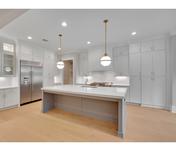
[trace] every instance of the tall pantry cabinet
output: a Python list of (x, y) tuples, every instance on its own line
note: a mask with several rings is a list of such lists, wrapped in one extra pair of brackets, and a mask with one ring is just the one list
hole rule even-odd
[(141, 104), (141, 54), (140, 49), (141, 51), (140, 44), (141, 43), (132, 43), (131, 45), (130, 43), (129, 50), (129, 71), (130, 81), (130, 85), (129, 92), (130, 98), (129, 102)]
[(158, 39), (147, 41), (143, 41), (141, 44), (141, 69), (142, 89), (142, 105), (150, 105), (154, 106), (163, 107), (165, 106), (166, 96), (166, 40), (163, 38), (159, 39)]
[(129, 49), (129, 64), (130, 84), (130, 102), (137, 103), (144, 105), (160, 107), (165, 107), (166, 97), (166, 44), (166, 38), (162, 37), (162, 38), (153, 39), (151, 40), (147, 40), (136, 43), (134, 43), (130, 44)]

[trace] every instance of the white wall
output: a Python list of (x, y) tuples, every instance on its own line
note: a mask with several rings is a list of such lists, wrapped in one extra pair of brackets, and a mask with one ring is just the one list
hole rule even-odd
[(171, 75), (172, 88), (171, 92), (172, 96), (172, 111), (175, 112), (176, 112), (176, 35), (175, 35), (171, 37), (171, 71), (172, 77)]

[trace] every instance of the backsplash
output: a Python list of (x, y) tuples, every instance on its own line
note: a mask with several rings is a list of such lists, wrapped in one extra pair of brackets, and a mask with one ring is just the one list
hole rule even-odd
[(18, 82), (17, 77), (0, 77), (0, 87), (13, 86), (17, 86), (18, 84)]
[(76, 83), (79, 84), (84, 84), (87, 79), (88, 79), (88, 83), (97, 82), (111, 82), (115, 85), (129, 85), (129, 77), (127, 76), (115, 76), (115, 73), (111, 71), (106, 71), (104, 72), (94, 72), (90, 73), (88, 77), (78, 76), (77, 75)]

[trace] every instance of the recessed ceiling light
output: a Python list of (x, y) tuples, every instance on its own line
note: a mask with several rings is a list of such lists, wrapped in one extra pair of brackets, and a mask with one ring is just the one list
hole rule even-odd
[(67, 22), (64, 21), (60, 24), (64, 27), (67, 27)]
[(59, 50), (61, 50), (60, 46), (58, 49)]
[(89, 41), (87, 41), (88, 46), (90, 44), (92, 43)]
[(28, 36), (27, 39), (31, 40), (33, 38), (30, 36)]
[(136, 35), (137, 33), (136, 32), (132, 32), (131, 35)]

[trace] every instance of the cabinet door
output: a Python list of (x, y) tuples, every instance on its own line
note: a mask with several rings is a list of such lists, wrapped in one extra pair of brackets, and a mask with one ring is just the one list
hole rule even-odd
[(151, 105), (163, 107), (167, 104), (165, 103), (166, 99), (166, 84), (165, 77), (158, 77), (154, 79), (152, 83), (153, 83), (152, 86), (152, 101)]
[(128, 55), (129, 53), (129, 46), (123, 45), (125, 46), (121, 46), (119, 47), (113, 48), (113, 55), (114, 57), (118, 57), (124, 55)]
[(38, 48), (37, 50), (36, 48), (32, 50), (32, 60), (35, 61), (42, 63), (43, 63), (43, 58), (44, 60), (43, 56), (44, 58), (44, 53), (42, 49)]
[(131, 75), (135, 75), (139, 76), (141, 71), (140, 66), (141, 63), (140, 58), (140, 53), (136, 53), (134, 54), (130, 54), (129, 57), (129, 74)]
[(153, 44), (154, 50), (165, 50), (166, 46), (166, 42), (165, 38), (162, 38), (154, 40)]
[(2, 74), (6, 76), (7, 75), (15, 75), (16, 67), (15, 56), (16, 58), (15, 51), (15, 44), (4, 42), (3, 43), (2, 59)]
[(29, 45), (25, 44), (22, 44), (21, 42), (20, 49), (20, 59), (25, 60), (33, 61), (32, 60), (32, 50)]
[(43, 69), (43, 80), (44, 78), (43, 82), (43, 86), (50, 86), (54, 85), (54, 77), (56, 69), (60, 74), (62, 71), (64, 70), (62, 70), (57, 69), (57, 68), (56, 65), (57, 61), (55, 57), (56, 56), (55, 54), (51, 52), (46, 50), (44, 54)]
[(89, 66), (89, 70), (92, 71), (101, 71), (100, 60), (101, 56), (103, 56), (103, 53), (99, 50), (91, 50), (90, 52), (89, 50), (88, 56)]
[(142, 76), (151, 76), (152, 71), (153, 73), (153, 67), (152, 69), (153, 66), (152, 59), (153, 61), (152, 56), (153, 58), (152, 52), (144, 52), (142, 53), (141, 54), (141, 70)]
[(141, 81), (139, 76), (130, 76), (130, 91), (129, 89), (130, 93), (130, 102), (135, 103), (141, 104)]
[(117, 48), (113, 49), (113, 69), (116, 74), (116, 75), (123, 76), (128, 76), (129, 74), (129, 46), (121, 46), (119, 47), (115, 47)]
[(141, 52), (148, 52), (153, 50), (153, 41), (151, 40), (147, 40), (149, 41), (142, 41), (141, 46)]
[(3, 108), (5, 103), (4, 91), (2, 89), (0, 92), (0, 108)]
[(79, 67), (79, 74), (82, 76), (84, 76), (88, 74), (88, 54), (86, 53), (80, 53), (79, 56), (79, 65), (78, 63)]
[(148, 78), (143, 77), (145, 78), (142, 78), (142, 104), (146, 105), (157, 106), (163, 107), (167, 104), (165, 104), (166, 96), (166, 90), (165, 85), (166, 87), (165, 78), (166, 77), (162, 77), (153, 79), (146, 77)]
[(116, 75), (123, 76), (128, 76), (129, 72), (128, 73), (129, 68), (128, 70), (129, 67), (128, 62), (128, 55), (122, 55), (113, 59), (115, 60), (113, 61), (114, 65), (114, 70), (116, 74)]
[(153, 71), (155, 74), (155, 76), (165, 76), (166, 72), (166, 58), (165, 51), (154, 51), (153, 54)]
[(132, 43), (134, 44), (130, 44), (129, 49), (129, 54), (141, 53), (140, 52), (140, 48), (141, 50), (140, 45), (140, 43)]
[(152, 90), (153, 90), (152, 86), (153, 86), (152, 82), (151, 77), (142, 77), (142, 104), (145, 105), (151, 105), (153, 103), (153, 99), (151, 98), (153, 98), (152, 95), (153, 94)]
[(5, 107), (7, 107), (14, 106), (19, 104), (19, 93), (17, 88), (12, 88), (14, 89), (6, 89), (5, 92)]

